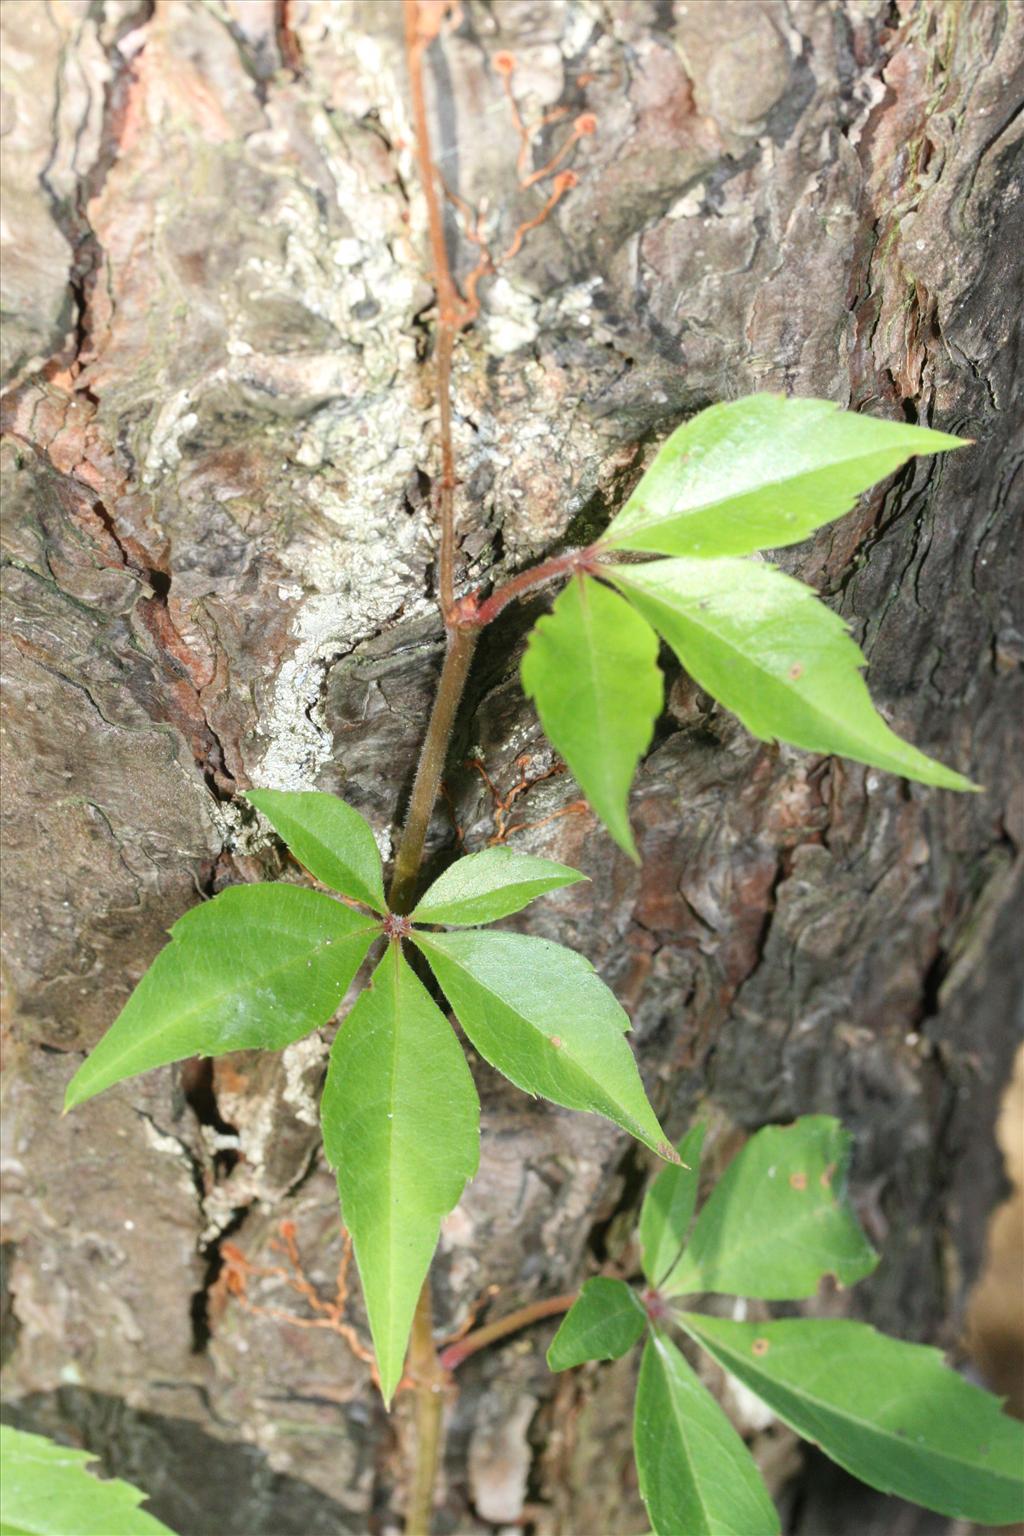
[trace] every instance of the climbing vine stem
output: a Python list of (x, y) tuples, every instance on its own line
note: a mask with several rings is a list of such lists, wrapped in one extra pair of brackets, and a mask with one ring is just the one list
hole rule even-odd
[[(395, 860), (389, 902), (392, 913), (409, 913), (414, 903), (426, 836), (441, 780), (449, 742), (475, 649), (478, 632), (518, 596), (574, 571), (593, 571), (601, 557), (595, 548), (568, 551), (516, 576), (483, 600), (472, 594), (455, 599), (455, 492), (458, 484), (452, 431), (452, 365), (457, 337), (478, 317), (478, 281), (496, 268), (475, 225), (480, 256), (462, 291), (452, 273), (445, 240), (438, 169), (433, 158), (423, 73), (424, 56), (453, 8), (451, 0), (403, 0), (404, 34), (417, 167), (425, 201), (436, 302), (434, 365), (441, 473), (437, 484), (438, 530), (438, 599), (446, 630), (446, 651)], [(406, 1520), (408, 1536), (428, 1536), (442, 1435), (443, 1390), (448, 1377), (434, 1346), (429, 1276), (420, 1296), (413, 1323), (408, 1364), (416, 1394), (417, 1449)], [(526, 188), (550, 175), (581, 136), (593, 134), (597, 120), (587, 113), (577, 120), (571, 137), (550, 163), (528, 176), (523, 169), (532, 134), (521, 122), (508, 79), (516, 64), (510, 55), (498, 55), (494, 66), (502, 75), (522, 144), (519, 185)], [(563, 170), (553, 177), (551, 194), (540, 212), (520, 225), (499, 264), (517, 253), (526, 235), (544, 221), (576, 180), (575, 172)]]
[(392, 912), (407, 913), (412, 908), (425, 839), (443, 770), (450, 735), (476, 645), (476, 630), (453, 627), (449, 632), (446, 653), (426, 733), (424, 737), (405, 824), (395, 859), (389, 902)]
[[(389, 901), (393, 910), (408, 912), (414, 898), (425, 838), (441, 778), (450, 735), (475, 648), (475, 630), (454, 626), (454, 496), (456, 483), (451, 410), (451, 367), (456, 335), (474, 317), (474, 308), (460, 296), (448, 262), (426, 107), (423, 76), (423, 54), (438, 33), (447, 8), (444, 4), (421, 5), (418, 0), (404, 0), (405, 41), (417, 163), (426, 204), (434, 281), (438, 307), (435, 344), (435, 376), (440, 438), (441, 480), (438, 488), (440, 521), (438, 575), (439, 600), (446, 627), (447, 646), (438, 688), (421, 752), (403, 832), (397, 852)], [(416, 1462), (409, 1493), (406, 1524), (408, 1536), (428, 1536), (441, 1443), (445, 1375), (434, 1344), (431, 1288), (428, 1274), (421, 1291), (412, 1328), (409, 1363), (416, 1394)]]

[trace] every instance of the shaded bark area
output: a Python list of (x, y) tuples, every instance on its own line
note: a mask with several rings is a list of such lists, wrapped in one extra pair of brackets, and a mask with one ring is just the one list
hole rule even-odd
[[(19, 1423), (76, 1435), (156, 1495), (155, 1509), (184, 1534), (395, 1529), (411, 1428), (402, 1402), (390, 1421), (342, 1337), (260, 1315), (256, 1307), (303, 1310), (280, 1276), (250, 1277), (247, 1309), (225, 1284), (232, 1265), (280, 1266), (280, 1221), (292, 1221), (307, 1276), (329, 1297), (341, 1251), (334, 1186), (318, 1152), (316, 1108), (329, 1031), (265, 1060), (246, 1055), (147, 1075), (58, 1120), (63, 1087), (188, 905), (236, 880), (301, 875), (236, 796), (247, 785), (336, 790), (361, 809), (389, 849), (414, 769), (443, 644), (432, 595), (434, 452), (423, 210), (411, 160), (398, 5), (356, 0), (9, 0), (4, 8), (5, 282), (5, 976), (12, 1018), (5, 1091), (5, 1392)], [(909, 469), (779, 564), (820, 588), (864, 644), (873, 695), (897, 729), (987, 787), (961, 798), (757, 742), (678, 673), (633, 798), (642, 869), (617, 854), (558, 772), (515, 677), (525, 631), (541, 600), (504, 614), (480, 642), (429, 847), (436, 865), (501, 833), (591, 875), (519, 924), (587, 952), (631, 1013), (643, 1076), (671, 1133), (706, 1115), (713, 1172), (757, 1125), (807, 1112), (837, 1112), (856, 1134), (855, 1198), (885, 1263), (865, 1286), (812, 1304), (955, 1349), (1000, 1175), (992, 1128), (1019, 1028), (1021, 952), (1011, 921), (1021, 887), (1024, 622), (1018, 589), (1022, 426), (1020, 375), (1022, 9), (996, 3), (614, 0), (463, 0), (461, 18), (428, 55), (441, 172), (458, 198), (487, 205), (498, 251), (544, 206), (545, 188), (517, 189), (515, 135), (493, 54), (515, 54), (514, 90), (527, 120), (566, 106), (531, 142), (528, 166), (544, 165), (581, 111), (598, 118), (569, 161), (580, 179), (494, 282), (454, 364), (462, 582), (489, 583), (605, 523), (671, 426), (701, 405), (761, 388), (797, 391), (974, 437), (976, 448)], [(649, 1170), (645, 1156), (605, 1125), (527, 1100), (480, 1066), (484, 1135), (480, 1175), (446, 1225), (436, 1267), (440, 1317), (453, 1330), (492, 1284), (491, 1316), (576, 1285), (603, 1262), (631, 1267), (628, 1233)], [(642, 1529), (629, 1452), (630, 1362), (552, 1379), (542, 1360), (549, 1324), (467, 1362), (453, 1392), (439, 1529), (484, 1532), (526, 1519), (540, 1535)], [(947, 1523), (861, 1494), (733, 1405), (798, 1536), (943, 1531)]]

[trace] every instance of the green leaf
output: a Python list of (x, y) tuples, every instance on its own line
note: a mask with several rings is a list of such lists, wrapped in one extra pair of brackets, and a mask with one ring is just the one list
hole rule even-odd
[(254, 884), (232, 887), (186, 913), (171, 929), (172, 942), (158, 954), (119, 1016), (71, 1080), (66, 1093), (65, 1110), (74, 1107), (117, 1082), (141, 1072), (195, 1055), (214, 1055), (245, 1049), (280, 1049), (331, 1019), (380, 927), (323, 893), (284, 884)]
[(673, 433), (601, 540), (603, 546), (664, 554), (708, 557), (743, 554), (793, 544), (850, 510), (858, 496), (916, 454), (927, 454), (965, 446), (964, 440), (924, 428), (843, 411), (828, 401), (762, 394), (708, 408)]
[(561, 1371), (591, 1360), (612, 1360), (620, 1358), (637, 1342), (646, 1327), (647, 1315), (640, 1300), (632, 1288), (619, 1280), (596, 1276), (585, 1283), (580, 1294), (564, 1318), (547, 1353), (548, 1366), (553, 1371)]
[(604, 568), (657, 629), (698, 684), (736, 714), (756, 738), (777, 739), (811, 751), (838, 754), (940, 787), (964, 790), (974, 788), (965, 778), (924, 755), (894, 734), (875, 710), (859, 670), (866, 662), (842, 619), (825, 606), (809, 588), (764, 563), (732, 559), (666, 560), (644, 565)]
[(866, 1325), (849, 1321), (799, 1320), (747, 1324), (688, 1313), (677, 1318), (689, 1333), (782, 1419), (859, 1479), (874, 1487), (954, 1518), (998, 1525), (1024, 1520), (1024, 1426), (1001, 1413), (998, 1400), (968, 1383), (946, 1366), (937, 1350), (888, 1338)]
[(545, 733), (569, 766), (592, 807), (615, 840), (636, 861), (638, 857), (627, 813), (627, 797), (637, 762), (650, 743), (663, 700), (663, 682), (657, 663), (658, 642), (649, 625), (615, 593), (587, 577), (575, 576), (555, 601), (551, 614), (540, 619), (532, 633), (520, 670), (525, 693), (534, 699)]
[(363, 1288), (385, 1402), (389, 1403), (400, 1379), (416, 1303), (437, 1242), (442, 1218), (453, 1209), (477, 1168), (479, 1151), (479, 1103), (465, 1057), (449, 1024), (403, 957), (398, 943), (393, 941), (335, 1038), (321, 1108), (324, 1145), (329, 1162), (336, 1169), (344, 1223), (350, 1233)]
[(681, 1165), (665, 1167), (659, 1174), (647, 1192), (642, 1206), (638, 1230), (641, 1245), (643, 1272), (651, 1286), (659, 1288), (682, 1251), (695, 1207), (698, 1189), (701, 1151), (706, 1129), (705, 1122), (693, 1127), (677, 1148)]
[(542, 894), (587, 879), (580, 872), (558, 863), (518, 852), (505, 847), (495, 846), (460, 859), (449, 867), (430, 887), (411, 915), (412, 922), (470, 926), (491, 922), (517, 911)]
[(248, 792), (246, 798), (267, 818), (298, 860), (317, 880), (383, 914), (386, 909), (381, 858), (371, 827), (356, 810), (334, 795), (326, 792), (295, 792), (261, 790)]
[(846, 1178), (852, 1140), (837, 1120), (826, 1116), (807, 1116), (787, 1127), (765, 1127), (751, 1138), (733, 1160), (702, 1209), (687, 1248), (662, 1287), (670, 1296), (694, 1292), (713, 1292), (776, 1300), (801, 1298), (816, 1294), (822, 1276), (830, 1272), (843, 1287), (856, 1283), (875, 1268), (879, 1258), (866, 1240), (846, 1197)]
[(635, 1405), (634, 1444), (640, 1491), (656, 1536), (776, 1536), (780, 1529), (778, 1517), (746, 1445), (676, 1347), (657, 1332), (648, 1339), (643, 1355)]
[(676, 1156), (647, 1101), (634, 1056), (624, 1036), (630, 1027), (626, 1014), (583, 956), (546, 940), (501, 932), (476, 931), (444, 934), (413, 934), (468, 1037), (482, 1056), (520, 1088), (566, 1107), (602, 1114), (673, 1162)]
[(69, 1448), (37, 1435), (0, 1425), (0, 1487), (3, 1496), (0, 1530), (10, 1536), (103, 1536), (172, 1536), (168, 1527), (138, 1506), (148, 1495), (120, 1479), (102, 1480), (84, 1469), (97, 1459), (94, 1453)]

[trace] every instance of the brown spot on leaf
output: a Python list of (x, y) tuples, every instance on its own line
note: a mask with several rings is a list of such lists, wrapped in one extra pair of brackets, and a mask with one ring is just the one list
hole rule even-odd
[(549, 1044), (555, 1049), (561, 1049), (564, 1043), (561, 1037), (553, 1034), (549, 1039)]
[(675, 1149), (667, 1142), (660, 1142), (658, 1148), (658, 1155), (667, 1161), (676, 1165), (683, 1166), (681, 1159)]
[(789, 1182), (791, 1187), (796, 1190), (801, 1191), (806, 1190), (808, 1185), (807, 1175), (802, 1172), (795, 1172), (790, 1177)]
[(836, 1164), (833, 1162), (828, 1165), (822, 1173), (820, 1177), (820, 1182), (823, 1189), (829, 1190), (831, 1187), (832, 1179), (836, 1170)]
[(789, 675), (791, 679), (796, 680), (802, 675), (804, 669), (802, 664), (798, 663), (794, 663), (789, 669)]
[(762, 1336), (753, 1341), (752, 1347), (752, 1353), (756, 1356), (764, 1356), (768, 1351), (770, 1347), (770, 1341)]

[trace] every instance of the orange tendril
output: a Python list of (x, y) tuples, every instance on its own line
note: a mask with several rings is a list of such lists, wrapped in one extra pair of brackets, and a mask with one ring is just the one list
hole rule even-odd
[(573, 171), (565, 171), (558, 174), (554, 179), (551, 192), (544, 206), (535, 217), (522, 223), (517, 229), (509, 246), (499, 259), (499, 265), (515, 257), (522, 247), (526, 235), (544, 223), (566, 192), (578, 184), (578, 178)]
[(464, 764), (479, 774), (493, 801), (492, 815), (495, 831), (486, 844), (490, 847), (503, 844), (514, 834), (540, 827), (563, 816), (584, 813), (588, 809), (585, 801), (580, 800), (553, 812), (537, 821), (516, 823), (511, 820), (516, 802), (536, 785), (566, 772), (564, 763), (556, 762), (545, 770), (531, 776), (527, 771), (533, 759), (531, 754), (525, 753), (515, 759), (518, 776), (505, 794), (500, 791), (480, 759), (470, 757)]
[[(340, 1336), (356, 1358), (371, 1367), (376, 1381), (376, 1369), (373, 1351), (363, 1344), (352, 1325), (343, 1320), (348, 1298), (348, 1278), (352, 1257), (352, 1244), (348, 1233), (343, 1231), (343, 1245), (335, 1282), (334, 1300), (324, 1299), (306, 1275), (297, 1243), (295, 1225), (291, 1220), (282, 1220), (278, 1227), (279, 1237), (270, 1240), (269, 1249), (286, 1260), (285, 1265), (260, 1265), (252, 1263), (236, 1245), (225, 1241), (221, 1246), (223, 1267), (215, 1283), (214, 1302), (222, 1308), (229, 1296), (250, 1314), (299, 1328), (328, 1330)], [(277, 1281), (304, 1301), (309, 1309), (308, 1315), (254, 1302), (248, 1292), (249, 1279), (263, 1279)]]

